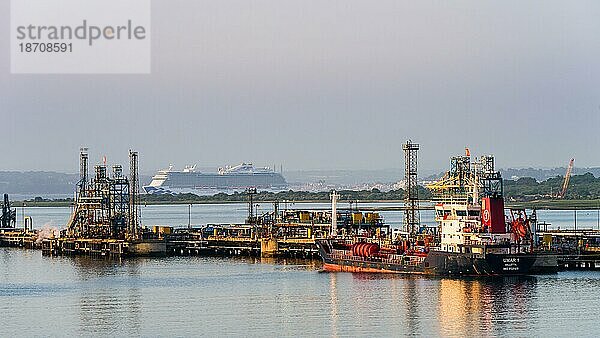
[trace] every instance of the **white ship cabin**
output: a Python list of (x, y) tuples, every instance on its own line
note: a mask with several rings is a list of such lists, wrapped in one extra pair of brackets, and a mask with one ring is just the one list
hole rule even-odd
[(222, 167), (218, 168), (218, 172), (220, 175), (235, 174), (269, 174), (275, 171), (268, 167), (254, 167), (252, 163), (242, 163), (238, 165)]
[(191, 173), (195, 172), (196, 167), (195, 163), (194, 165), (186, 165), (183, 170), (184, 173)]
[(169, 165), (168, 169), (163, 169), (158, 171), (157, 174), (152, 177), (152, 180), (149, 186), (154, 187), (159, 187), (167, 180), (169, 175), (173, 170), (173, 164)]
[[(464, 203), (440, 203), (435, 206), (435, 219), (440, 226), (440, 251), (463, 253), (483, 253), (484, 247), (487, 247), (485, 252), (491, 252), (500, 253), (509, 252), (510, 246), (505, 247), (510, 241), (510, 233), (490, 233), (486, 227), (482, 225), (481, 216), (481, 206)], [(488, 246), (500, 246), (493, 248)]]

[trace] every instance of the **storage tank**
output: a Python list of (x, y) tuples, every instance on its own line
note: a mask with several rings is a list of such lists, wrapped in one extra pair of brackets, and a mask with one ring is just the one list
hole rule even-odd
[(353, 245), (352, 250), (353, 255), (358, 256), (365, 257), (369, 257), (379, 252), (380, 248), (378, 244), (372, 243), (364, 243), (360, 242), (362, 243), (357, 243)]
[(352, 254), (356, 256), (359, 256), (359, 252), (360, 248), (364, 243), (355, 243), (352, 247)]
[(380, 250), (379, 244), (371, 243), (367, 249), (367, 253), (366, 256), (372, 256), (379, 252)]

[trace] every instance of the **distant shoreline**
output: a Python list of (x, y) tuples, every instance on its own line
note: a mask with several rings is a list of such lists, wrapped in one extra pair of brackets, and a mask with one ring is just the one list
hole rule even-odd
[[(600, 199), (588, 200), (590, 199), (584, 199), (580, 200), (538, 200), (522, 202), (506, 202), (507, 208), (520, 208), (544, 210), (595, 210), (600, 209)], [(185, 205), (189, 204), (198, 205), (247, 203), (247, 200), (242, 199), (238, 200), (205, 200), (201, 201), (195, 200), (188, 200), (164, 199), (166, 200), (141, 201), (139, 205)], [(25, 203), (25, 207), (68, 207), (73, 205), (73, 201), (56, 200), (33, 201), (28, 200), (24, 201), (11, 201), (12, 207), (21, 208)], [(395, 200), (372, 200), (365, 199), (358, 200), (359, 208), (361, 203), (396, 204), (405, 202), (396, 198)], [(299, 204), (310, 203), (330, 203), (330, 200), (321, 199), (299, 200), (294, 200), (290, 199), (286, 202)], [(272, 203), (277, 202), (274, 200), (256, 200), (255, 203)], [(430, 205), (432, 200), (421, 200), (420, 203)], [(339, 204), (348, 204), (351, 200), (341, 200)], [(428, 205), (420, 209), (432, 209)], [(279, 200), (281, 205), (285, 201)]]

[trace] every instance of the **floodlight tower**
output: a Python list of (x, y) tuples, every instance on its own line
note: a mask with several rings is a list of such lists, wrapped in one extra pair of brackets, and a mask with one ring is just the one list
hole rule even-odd
[(409, 139), (402, 147), (405, 154), (405, 184), (404, 203), (405, 207), (404, 218), (404, 227), (407, 232), (414, 234), (417, 230), (420, 224), (418, 193), (417, 170), (417, 153), (419, 149), (419, 144), (414, 143)]

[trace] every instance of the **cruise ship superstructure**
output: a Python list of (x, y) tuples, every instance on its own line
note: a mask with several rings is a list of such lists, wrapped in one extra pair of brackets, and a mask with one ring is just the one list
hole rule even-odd
[(210, 195), (218, 193), (225, 193), (242, 192), (248, 188), (255, 188), (259, 191), (270, 191), (274, 192), (286, 190), (288, 188), (288, 184), (284, 177), (279, 173), (268, 167), (255, 167), (250, 163), (242, 163), (238, 165), (222, 167), (215, 173), (202, 172), (196, 171), (196, 166), (187, 166), (182, 170), (174, 170), (172, 165), (167, 169), (159, 170), (157, 174), (153, 176), (151, 183), (143, 187), (146, 193), (151, 194), (166, 194), (189, 193), (200, 195)]

